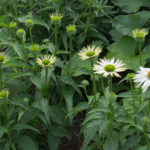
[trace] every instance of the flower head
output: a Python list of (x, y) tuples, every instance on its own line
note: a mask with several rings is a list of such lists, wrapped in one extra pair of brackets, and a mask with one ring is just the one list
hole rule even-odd
[(12, 28), (16, 28), (17, 24), (16, 22), (10, 22), (9, 27)]
[(149, 32), (145, 29), (136, 29), (132, 31), (132, 33), (133, 37), (138, 38), (145, 38), (145, 37), (148, 33)]
[(105, 77), (110, 75), (111, 76), (121, 77), (120, 76), (118, 73), (119, 72), (125, 71), (126, 70), (125, 65), (122, 61), (118, 59), (119, 60), (114, 61), (116, 60), (113, 58), (112, 59), (108, 60), (110, 59), (106, 60), (108, 59), (98, 59), (100, 60), (96, 62), (99, 64), (97, 66), (97, 64), (95, 65), (94, 65), (93, 69), (95, 72), (95, 73), (99, 74), (103, 74)]
[(0, 64), (4, 64), (9, 58), (4, 52), (0, 52)]
[(130, 79), (134, 78), (134, 75), (136, 74), (132, 73), (128, 73), (127, 76), (128, 79)]
[(31, 19), (27, 19), (26, 18), (25, 23), (28, 27), (32, 27), (33, 23), (33, 20)]
[(87, 46), (87, 48), (84, 47), (83, 50), (82, 48), (78, 54), (82, 60), (88, 59), (99, 55), (101, 53), (102, 49), (101, 47), (92, 46), (91, 48), (91, 46)]
[(9, 92), (8, 90), (4, 89), (5, 90), (1, 90), (0, 93), (0, 99), (8, 98)]
[(44, 55), (43, 57), (39, 58), (38, 57), (36, 61), (39, 66), (44, 67), (49, 67), (53, 64), (55, 63), (56, 59), (56, 57), (52, 55)]
[(72, 24), (71, 24), (67, 26), (66, 27), (67, 33), (72, 35), (76, 33), (76, 25)]
[(150, 85), (150, 68), (148, 68), (140, 67), (140, 71), (137, 71), (137, 72), (134, 77), (133, 80), (134, 78), (134, 82), (139, 83), (138, 86), (141, 86), (142, 85), (143, 92), (145, 92), (148, 88)]
[(63, 17), (63, 15), (59, 13), (55, 13), (57, 14), (53, 14), (49, 15), (51, 20), (52, 20), (52, 22), (56, 23), (60, 22)]
[(25, 30), (21, 28), (20, 27), (17, 31), (17, 36), (20, 37), (24, 36), (25, 34)]
[(30, 51), (34, 52), (38, 51), (39, 47), (39, 45), (37, 44), (33, 44), (35, 45), (31, 45), (29, 48)]

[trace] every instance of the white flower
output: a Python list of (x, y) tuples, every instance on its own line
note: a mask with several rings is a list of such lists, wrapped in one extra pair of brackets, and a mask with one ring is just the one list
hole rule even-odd
[(37, 64), (42, 67), (50, 67), (54, 62), (55, 64), (56, 58), (56, 57), (52, 55), (53, 56), (49, 55), (44, 55), (43, 57), (39, 58), (36, 59)]
[(143, 28), (144, 29), (136, 29), (132, 31), (132, 33), (133, 37), (138, 38), (144, 38), (148, 33), (148, 31), (147, 30)]
[(125, 65), (121, 60), (116, 60), (116, 62), (114, 58), (111, 59), (110, 60), (108, 59), (98, 59), (100, 60), (96, 62), (99, 64), (94, 65), (93, 69), (95, 73), (99, 74), (103, 74), (105, 77), (110, 75), (111, 76), (121, 77), (120, 76), (118, 73), (119, 72), (125, 71), (126, 70)]
[(101, 53), (102, 49), (101, 47), (91, 46), (93, 47), (87, 46), (87, 49), (85, 46), (83, 49), (82, 48), (78, 54), (82, 60), (88, 59), (99, 55)]
[(150, 85), (150, 68), (148, 68), (140, 67), (140, 71), (137, 71), (137, 75), (136, 73), (133, 79), (134, 79), (134, 82), (139, 83), (138, 86), (141, 86), (142, 85), (143, 92), (145, 92), (148, 88)]

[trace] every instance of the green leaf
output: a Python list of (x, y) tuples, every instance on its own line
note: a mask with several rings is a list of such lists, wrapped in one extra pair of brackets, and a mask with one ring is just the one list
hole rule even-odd
[[(108, 47), (109, 52), (106, 57), (108, 58), (112, 58), (113, 57), (117, 59), (121, 59), (126, 65), (127, 68), (130, 69), (136, 70), (140, 67), (138, 67), (140, 64), (139, 59), (139, 55), (136, 55), (135, 51), (136, 45), (136, 41), (132, 38), (128, 36), (125, 36), (123, 37), (118, 41), (114, 43)], [(144, 59), (143, 62), (144, 64)]]
[(17, 41), (13, 43), (12, 42), (12, 46), (14, 50), (21, 59), (24, 60), (24, 55), (22, 49), (22, 48), (18, 42)]
[(18, 123), (14, 125), (12, 129), (15, 130), (19, 130), (17, 131), (23, 130), (27, 130), (28, 129), (36, 132), (39, 133), (39, 131), (35, 128), (27, 124), (23, 123)]
[(74, 107), (73, 112), (75, 114), (76, 114), (89, 108), (90, 108), (90, 104), (86, 102), (82, 102), (80, 103)]
[(112, 0), (112, 2), (120, 7), (123, 12), (125, 12), (129, 13), (138, 11), (140, 7), (145, 6), (145, 7), (149, 7), (150, 5), (150, 1), (146, 0), (141, 0), (143, 1), (139, 0)]
[(17, 142), (19, 146), (20, 150), (38, 150), (38, 146), (37, 145), (30, 137), (23, 135), (23, 136), (19, 138)]
[(111, 139), (106, 140), (103, 146), (103, 149), (106, 150), (118, 150), (118, 143), (116, 139), (113, 138)]
[(69, 116), (70, 123), (72, 126), (72, 120), (73, 118), (71, 113), (73, 109), (73, 102), (74, 90), (68, 86), (65, 90), (64, 93), (64, 95), (67, 107), (67, 112), (70, 113)]
[(34, 76), (33, 75), (30, 79), (33, 84), (39, 89), (42, 90), (42, 86), (41, 82), (40, 77)]
[(11, 74), (7, 77), (5, 82), (7, 83), (8, 82), (17, 78), (28, 76), (31, 76), (31, 73), (13, 73)]
[(7, 127), (3, 126), (0, 126), (0, 139), (2, 137), (7, 130)]
[(149, 12), (150, 11), (142, 11), (135, 14), (123, 15), (122, 15), (115, 17), (112, 21), (112, 25), (116, 30), (120, 32), (124, 35), (129, 35), (131, 36), (132, 29), (133, 30), (136, 28), (142, 28), (147, 22), (150, 17)]
[(65, 128), (61, 127), (52, 126), (49, 130), (50, 133), (54, 136), (62, 138), (63, 137), (70, 137), (70, 134)]
[(80, 89), (76, 83), (71, 77), (67, 75), (63, 75), (62, 77), (61, 75), (61, 80), (66, 84), (68, 84), (72, 86), (78, 93), (80, 95), (82, 95), (81, 91), (80, 90)]
[(41, 110), (44, 114), (49, 125), (50, 125), (49, 111), (49, 101), (47, 99), (43, 98), (42, 97), (39, 101), (39, 103)]
[(64, 120), (66, 116), (67, 115), (63, 112), (62, 107), (55, 105), (50, 105), (49, 108), (49, 114), (52, 121), (58, 124), (63, 125), (64, 124)]
[(97, 128), (93, 127), (89, 128), (88, 128), (85, 133), (85, 136), (83, 137), (85, 137), (83, 142), (83, 146), (82, 146), (81, 150), (87, 150), (88, 146), (88, 144), (94, 137), (97, 131)]
[(48, 145), (50, 150), (57, 150), (58, 147), (60, 142), (60, 138), (52, 135), (49, 131), (48, 134)]

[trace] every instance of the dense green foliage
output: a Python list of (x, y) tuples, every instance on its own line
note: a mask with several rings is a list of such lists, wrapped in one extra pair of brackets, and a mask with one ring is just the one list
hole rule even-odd
[[(150, 88), (145, 93), (133, 81), (134, 74), (127, 74), (137, 72), (140, 66), (150, 67), (150, 44), (149, 35), (139, 38), (134, 38), (132, 30), (144, 28), (148, 31), (150, 23), (150, 0), (1, 0), (0, 7), (0, 101), (0, 150), (102, 150), (150, 150)], [(100, 75), (93, 72), (93, 66), (99, 58), (120, 59), (125, 65), (126, 71), (120, 73), (121, 78)], [(100, 55), (93, 57), (93, 53), (88, 53), (89, 59), (81, 60), (78, 54), (81, 49), (88, 46), (93, 46), (102, 48)], [(117, 69), (107, 66), (108, 72)], [(53, 20), (55, 14), (59, 16)], [(149, 71), (147, 76), (148, 80), (150, 75)]]

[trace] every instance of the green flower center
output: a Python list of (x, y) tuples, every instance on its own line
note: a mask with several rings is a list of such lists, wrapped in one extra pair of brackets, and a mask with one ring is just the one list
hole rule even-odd
[(105, 66), (104, 69), (105, 71), (109, 72), (113, 72), (116, 68), (114, 65), (110, 64), (109, 64)]
[(139, 32), (137, 34), (136, 32), (136, 37), (139, 38), (143, 38), (145, 35), (143, 33)]
[(149, 70), (147, 74), (148, 78), (150, 78), (150, 72)]
[(4, 62), (4, 56), (0, 56), (0, 61), (1, 63)]
[(0, 97), (3, 98), (4, 98), (8, 97), (8, 93), (5, 91), (4, 91), (0, 93)]
[(86, 56), (91, 57), (96, 54), (95, 53), (94, 51), (88, 51), (86, 54)]
[(51, 62), (50, 61), (49, 59), (45, 59), (41, 62), (45, 65), (47, 65)]

